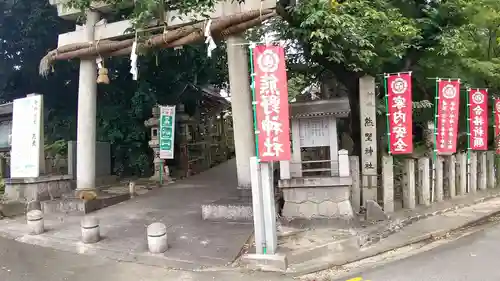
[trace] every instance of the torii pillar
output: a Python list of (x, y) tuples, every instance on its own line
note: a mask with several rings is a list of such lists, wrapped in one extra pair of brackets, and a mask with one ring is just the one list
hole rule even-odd
[[(84, 60), (80, 60), (78, 95), (77, 148), (77, 176), (76, 180), (77, 184), (77, 193), (81, 191), (95, 190), (96, 144), (96, 110), (97, 84), (96, 80), (97, 74), (97, 68), (95, 60)], [(99, 19), (99, 13), (94, 11), (90, 11), (86, 13), (85, 38), (81, 38), (87, 42), (94, 42), (94, 36), (95, 26)]]
[(234, 141), (236, 158), (238, 185), (238, 189), (251, 189), (250, 162), (250, 157), (255, 156), (255, 142), (253, 120), (253, 116), (252, 99), (249, 80), (250, 76), (248, 69), (248, 45), (244, 39), (240, 36), (231, 36), (226, 41), (231, 100), (233, 124)]

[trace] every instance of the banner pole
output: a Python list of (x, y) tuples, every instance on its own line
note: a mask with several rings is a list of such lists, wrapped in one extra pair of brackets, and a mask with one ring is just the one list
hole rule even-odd
[[(249, 48), (250, 72), (251, 80), (252, 104), (253, 112), (253, 117), (255, 140), (255, 146), (256, 160), (258, 169), (258, 173), (261, 174), (263, 170), (259, 159), (258, 136), (259, 133), (258, 128), (256, 113), (256, 108), (257, 104), (255, 88), (255, 73), (253, 57), (255, 45), (254, 43), (250, 43)], [(262, 218), (260, 218), (260, 223), (262, 223), (263, 232), (262, 251), (263, 254), (267, 254), (267, 249), (266, 240), (267, 234), (265, 233), (269, 230), (266, 230), (265, 219), (264, 213), (260, 213), (262, 214)], [(264, 200), (263, 195), (258, 198), (260, 201), (262, 208), (264, 208)], [(262, 192), (263, 182), (259, 183), (260, 192)], [(260, 175), (258, 175), (258, 179), (260, 182), (263, 177)], [(257, 201), (257, 198), (253, 199)]]
[(467, 89), (466, 92), (466, 109), (467, 107), (466, 114), (466, 118), (467, 122), (466, 126), (467, 132), (467, 173), (468, 177), (467, 184), (467, 192), (469, 192), (470, 180), (471, 178), (469, 173), (470, 171), (470, 149), (471, 151), (470, 144), (470, 118), (470, 108), (469, 93), (469, 89)]
[(438, 117), (439, 95), (439, 84), (440, 78), (435, 78), (436, 80), (435, 100), (434, 119), (434, 140), (433, 159), (432, 168), (433, 174), (432, 178), (433, 177), (430, 193), (430, 198), (431, 204), (434, 200), (434, 191), (436, 183), (436, 173), (435, 168), (436, 170), (437, 152), (437, 137), (438, 131), (437, 133), (438, 121)]
[(386, 136), (387, 134), (387, 140), (388, 154), (391, 155), (391, 151), (390, 134), (391, 136), (390, 127), (390, 120), (389, 122), (390, 117), (388, 101), (388, 87), (387, 82), (388, 74), (387, 76), (384, 72), (384, 80), (385, 98), (386, 116), (386, 127), (387, 131)]
[(256, 102), (255, 83), (255, 74), (254, 69), (253, 54), (253, 50), (255, 46), (254, 44), (250, 44), (249, 47), (249, 53), (250, 67), (251, 85), (253, 109), (253, 121), (254, 125), (255, 143), (255, 149), (257, 160), (258, 162), (259, 160), (258, 143), (258, 127), (256, 115), (256, 106), (257, 100)]

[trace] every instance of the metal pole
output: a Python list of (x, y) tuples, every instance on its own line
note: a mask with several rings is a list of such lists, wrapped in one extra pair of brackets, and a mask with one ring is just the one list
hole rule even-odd
[(466, 93), (466, 114), (467, 142), (467, 192), (471, 191), (470, 190), (471, 180), (470, 170), (471, 172), (470, 164), (471, 166), (470, 155), (470, 149), (471, 151), (470, 144), (470, 111), (469, 91), (467, 88)]
[(257, 157), (250, 157), (250, 164), (251, 182), (253, 215), (255, 239), (256, 254), (265, 254), (264, 249), (266, 248), (265, 237), (265, 231), (263, 211), (263, 202), (262, 189), (261, 178), (262, 180), (260, 166)]
[(265, 239), (266, 249), (265, 253), (270, 254), (275, 254), (277, 247), (276, 219), (276, 209), (274, 197), (273, 170), (273, 163), (267, 162), (260, 162), (261, 170), (262, 197), (263, 207), (264, 220), (265, 234)]
[(388, 150), (388, 154), (391, 155), (391, 151), (390, 136), (391, 135), (390, 128), (390, 122), (389, 120), (390, 116), (388, 102), (388, 92), (387, 81), (388, 75), (384, 74), (384, 80), (385, 98), (386, 116), (387, 142)]

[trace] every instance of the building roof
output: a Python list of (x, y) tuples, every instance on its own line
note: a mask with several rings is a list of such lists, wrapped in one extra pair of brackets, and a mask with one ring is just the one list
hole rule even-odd
[(6, 115), (13, 114), (13, 103), (11, 102), (9, 103), (5, 103), (0, 105), (0, 115)]
[(318, 100), (299, 102), (295, 102), (290, 104), (290, 118), (306, 118), (328, 116), (333, 116), (341, 118), (348, 117), (350, 112), (350, 108), (349, 101), (347, 97), (343, 97), (341, 98), (337, 98), (325, 100)]

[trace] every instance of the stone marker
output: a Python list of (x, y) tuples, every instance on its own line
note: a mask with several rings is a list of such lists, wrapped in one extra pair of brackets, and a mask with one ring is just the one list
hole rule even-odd
[(27, 213), (27, 223), (29, 227), (32, 234), (36, 235), (40, 234), (44, 232), (44, 227), (43, 212), (39, 210), (32, 210)]
[(147, 238), (149, 251), (154, 254), (162, 253), (166, 251), (168, 247), (167, 234), (167, 229), (164, 223), (151, 223), (147, 228)]
[(99, 221), (97, 218), (90, 216), (85, 216), (81, 221), (82, 242), (86, 244), (97, 243), (100, 239), (100, 234)]
[(369, 221), (381, 221), (385, 220), (389, 218), (389, 216), (385, 213), (377, 202), (373, 200), (366, 200), (365, 205), (366, 203), (366, 220)]

